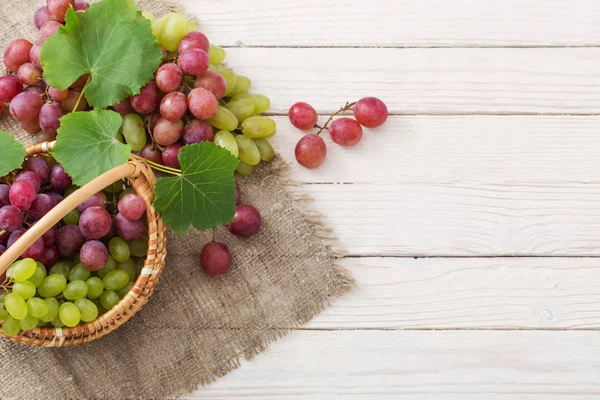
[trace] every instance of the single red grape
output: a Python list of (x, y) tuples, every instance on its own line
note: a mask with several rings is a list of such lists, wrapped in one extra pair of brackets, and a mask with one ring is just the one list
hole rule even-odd
[(329, 129), (329, 132), (333, 142), (342, 146), (352, 146), (358, 143), (362, 137), (362, 128), (360, 124), (353, 119), (344, 117), (335, 120), (331, 125)]
[(354, 114), (357, 121), (363, 126), (369, 128), (377, 128), (387, 121), (388, 113), (388, 109), (384, 102), (374, 97), (367, 97), (358, 101), (354, 109)]
[(33, 44), (27, 40), (23, 39), (18, 39), (9, 43), (4, 53), (4, 61), (6, 68), (10, 71), (16, 72), (22, 64), (30, 62), (30, 52)]
[(309, 130), (314, 127), (318, 120), (318, 116), (316, 110), (310, 105), (304, 102), (300, 102), (293, 104), (289, 111), (289, 118), (292, 124), (297, 128), (303, 130)]
[(297, 143), (295, 150), (295, 156), (300, 165), (304, 166), (306, 168), (313, 169), (322, 165), (325, 160), (327, 152), (326, 144), (322, 138), (313, 134), (307, 134)]
[(257, 209), (249, 205), (238, 205), (235, 212), (234, 221), (227, 226), (230, 232), (237, 236), (248, 237), (252, 236), (258, 232), (261, 226), (261, 217)]
[(206, 274), (212, 277), (217, 277), (227, 273), (231, 265), (231, 255), (229, 249), (225, 244), (218, 242), (210, 242), (204, 246), (200, 254), (200, 265)]

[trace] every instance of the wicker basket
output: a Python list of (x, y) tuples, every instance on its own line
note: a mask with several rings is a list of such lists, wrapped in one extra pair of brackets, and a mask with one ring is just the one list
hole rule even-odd
[[(146, 202), (149, 240), (148, 252), (143, 270), (128, 294), (113, 308), (92, 322), (79, 325), (73, 328), (38, 328), (28, 331), (21, 331), (19, 335), (9, 339), (26, 345), (50, 347), (72, 346), (89, 342), (112, 332), (130, 319), (147, 301), (154, 290), (163, 271), (165, 263), (167, 239), (165, 225), (153, 206), (155, 175), (148, 165), (138, 157), (132, 156), (129, 162), (102, 175), (67, 197), (30, 229), (0, 257), (0, 273), (6, 270), (28, 247), (65, 216), (69, 212), (91, 196), (121, 179), (128, 179), (134, 189)], [(27, 157), (32, 157), (48, 152), (55, 142), (47, 142), (26, 148)], [(0, 329), (0, 336), (5, 336)]]

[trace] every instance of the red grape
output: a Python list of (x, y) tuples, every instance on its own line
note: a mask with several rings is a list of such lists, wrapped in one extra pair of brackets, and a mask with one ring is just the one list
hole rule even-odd
[(217, 277), (223, 275), (229, 270), (231, 263), (231, 255), (229, 249), (225, 244), (218, 242), (211, 242), (204, 246), (200, 254), (200, 265), (206, 274), (212, 277)]
[(123, 116), (129, 114), (133, 113), (134, 111), (129, 98), (126, 98), (126, 99), (112, 106), (114, 110)]
[(27, 214), (29, 218), (33, 221), (37, 221), (41, 219), (45, 215), (55, 206), (54, 201), (51, 197), (46, 194), (38, 194), (34, 200)]
[(188, 96), (188, 107), (191, 113), (197, 118), (201, 120), (206, 120), (212, 118), (217, 113), (218, 107), (218, 103), (216, 97), (209, 91), (203, 88), (194, 88)]
[(141, 89), (140, 94), (131, 97), (131, 105), (135, 111), (141, 114), (149, 114), (153, 112), (158, 104), (160, 98), (160, 94), (157, 85), (151, 80), (148, 84)]
[(23, 91), (23, 86), (19, 79), (15, 76), (11, 75), (7, 75), (0, 78), (0, 102), (12, 102), (13, 98)]
[(32, 184), (35, 188), (36, 193), (40, 191), (43, 180), (40, 176), (35, 173), (31, 171), (22, 171), (17, 174), (17, 175), (14, 182), (23, 180), (27, 181)]
[(175, 144), (168, 146), (162, 154), (162, 158), (163, 164), (169, 167), (179, 169), (181, 168), (178, 156), (181, 148), (183, 147), (183, 143), (175, 143)]
[(310, 169), (316, 168), (323, 164), (327, 153), (327, 148), (323, 139), (317, 135), (311, 134), (307, 134), (297, 143), (295, 150), (295, 156), (300, 165)]
[(25, 170), (33, 172), (37, 175), (44, 181), (48, 179), (50, 173), (50, 169), (47, 163), (43, 157), (30, 157), (25, 163)]
[[(41, 131), (40, 132), (39, 121), (34, 121), (37, 123), (37, 127), (38, 131), (36, 135), (36, 143), (41, 143), (53, 141), (55, 140), (57, 135)], [(27, 131), (31, 133), (35, 133), (37, 132), (32, 132), (27, 129), (26, 126), (31, 124), (32, 129), (34, 125), (30, 122), (28, 123), (21, 123), (22, 127)]]
[(181, 69), (177, 65), (169, 63), (161, 66), (156, 72), (155, 77), (156, 84), (160, 90), (166, 93), (170, 92), (175, 91), (182, 85), (183, 81), (183, 75)]
[(70, 90), (66, 99), (62, 102), (62, 106), (65, 112), (69, 113), (75, 111), (84, 111), (87, 106), (87, 98), (84, 94), (76, 110), (74, 109), (78, 101), (81, 94), (81, 91), (74, 90)]
[[(39, 123), (40, 122), (36, 119), (29, 121), (22, 121), (21, 124), (21, 128), (25, 131), (31, 134), (37, 134), (41, 129)], [(51, 141), (55, 139), (57, 135), (53, 135), (49, 140), (44, 140), (47, 141)], [(36, 137), (36, 141), (38, 139), (37, 135)]]
[(91, 240), (101, 239), (103, 237), (109, 232), (112, 225), (112, 219), (107, 210), (102, 207), (96, 206), (86, 208), (80, 216), (79, 225), (81, 233), (86, 239)]
[(68, 89), (62, 90), (64, 89), (55, 88), (49, 85), (48, 89), (48, 93), (51, 99), (55, 101), (63, 101), (67, 99), (69, 95), (69, 91)]
[(47, 0), (47, 4), (48, 12), (51, 18), (57, 21), (64, 22), (65, 18), (68, 8), (71, 6), (71, 2), (68, 0)]
[(52, 169), (50, 175), (50, 182), (53, 187), (60, 190), (64, 190), (65, 189), (72, 185), (72, 181), (70, 177), (66, 174), (63, 167), (59, 164), (55, 164)]
[(77, 11), (86, 11), (90, 6), (90, 4), (85, 0), (74, 0), (74, 10)]
[(165, 118), (161, 118), (156, 124), (153, 131), (155, 142), (162, 146), (167, 146), (171, 145), (175, 143), (180, 139), (184, 129), (184, 123), (180, 120), (174, 121), (170, 121)]
[(60, 119), (64, 114), (61, 103), (57, 102), (43, 104), (39, 114), (39, 123), (42, 130), (52, 134), (56, 134), (57, 130), (60, 126)]
[(0, 230), (4, 230), (8, 232), (12, 232), (18, 230), (21, 226), (23, 222), (23, 215), (20, 210), (16, 207), (12, 205), (8, 205), (0, 208)]
[(60, 254), (56, 246), (51, 245), (46, 247), (45, 248), (42, 254), (37, 260), (42, 263), (48, 270), (57, 263), (60, 259)]
[(224, 77), (220, 74), (214, 71), (209, 70), (197, 76), (195, 83), (195, 87), (198, 88), (200, 87), (210, 91), (214, 96), (218, 99), (222, 98), (225, 94), (227, 89), (227, 82)]
[(208, 55), (205, 51), (195, 48), (193, 48), (179, 54), (178, 65), (182, 72), (188, 75), (197, 76), (207, 71), (210, 64)]
[(143, 216), (146, 211), (146, 204), (142, 197), (136, 194), (127, 194), (120, 199), (118, 203), (118, 210), (121, 215), (130, 220), (137, 220), (143, 217)]
[(24, 258), (31, 258), (35, 260), (38, 260), (42, 255), (45, 249), (43, 241), (40, 237), (21, 255)]
[(187, 98), (183, 93), (174, 91), (168, 94), (162, 99), (160, 106), (160, 112), (162, 116), (170, 121), (176, 121), (182, 119), (187, 111)]
[(14, 97), (10, 104), (10, 111), (12, 116), (20, 122), (37, 120), (41, 109), (44, 104), (44, 102), (40, 95), (34, 91), (24, 91)]
[(86, 241), (82, 234), (81, 235), (80, 228), (76, 225), (65, 225), (58, 230), (56, 241), (58, 249), (61, 255), (65, 257), (72, 257), (78, 253), (83, 245)]
[(26, 232), (23, 230), (14, 230), (10, 235), (7, 242), (6, 247), (9, 248)]
[(10, 186), (6, 184), (0, 184), (0, 207), (3, 207), (10, 204), (9, 195)]
[(333, 142), (342, 146), (352, 146), (358, 143), (362, 137), (362, 127), (358, 122), (350, 118), (339, 118), (332, 123), (329, 129), (330, 134)]
[(39, 30), (49, 19), (50, 18), (47, 7), (45, 6), (40, 8), (35, 12), (34, 17), (34, 23), (35, 27)]
[(42, 68), (41, 61), (41, 55), (40, 57), (42, 46), (40, 43), (36, 43), (31, 47), (29, 55), (29, 61), (39, 68)]
[(11, 204), (21, 210), (27, 210), (30, 208), (36, 197), (36, 189), (34, 185), (30, 182), (25, 180), (20, 180), (14, 182), (9, 191), (9, 196)]
[(209, 39), (203, 33), (199, 32), (191, 32), (184, 36), (179, 45), (178, 49), (178, 53), (181, 54), (190, 49), (198, 49), (202, 50), (207, 53), (208, 53), (210, 46)]
[(92, 240), (85, 243), (82, 247), (80, 251), (80, 258), (81, 262), (88, 270), (93, 271), (97, 271), (105, 267), (105, 266), (108, 261), (108, 250), (106, 246), (101, 242), (96, 240)]
[(316, 110), (310, 105), (304, 102), (300, 102), (293, 104), (289, 111), (289, 118), (292, 124), (297, 128), (303, 130), (309, 130), (314, 127), (318, 120), (318, 116)]
[(9, 44), (4, 53), (4, 62), (8, 70), (16, 72), (22, 64), (30, 62), (30, 52), (33, 44), (27, 40), (23, 39), (18, 39), (9, 43)]
[(367, 97), (358, 101), (354, 109), (354, 114), (357, 121), (363, 126), (369, 128), (377, 128), (387, 121), (388, 113), (387, 105), (378, 99), (373, 97)]
[(78, 206), (77, 207), (78, 211), (82, 213), (86, 210), (91, 207), (103, 207), (107, 200), (106, 194), (102, 191), (95, 194), (86, 200)]
[(57, 226), (52, 226), (42, 237), (42, 238), (46, 246), (49, 246), (54, 244), (57, 236), (58, 230)]
[(152, 143), (148, 143), (143, 149), (140, 154), (143, 158), (147, 159), (155, 163), (162, 164), (162, 152), (156, 147), (154, 147)]
[(38, 84), (42, 77), (42, 73), (40, 69), (31, 63), (25, 63), (20, 66), (17, 74), (18, 78), (23, 85), (33, 86)]
[(40, 29), (40, 38), (38, 42), (38, 44), (43, 44), (47, 38), (51, 37), (52, 36), (56, 33), (59, 28), (63, 26), (61, 23), (52, 20), (45, 23)]
[(48, 194), (53, 200), (55, 205), (58, 205), (62, 200), (63, 202), (64, 198), (61, 194), (54, 192), (49, 192), (45, 193)]
[(186, 144), (191, 144), (200, 143), (206, 141), (212, 142), (214, 139), (214, 130), (212, 126), (207, 122), (194, 119), (189, 123), (185, 126), (183, 136), (183, 142)]
[(238, 205), (235, 212), (234, 221), (228, 225), (229, 231), (235, 235), (244, 237), (248, 237), (252, 236), (258, 232), (261, 226), (261, 217), (258, 211), (253, 206), (247, 205)]
[(89, 79), (89, 74), (85, 74), (81, 76), (70, 86), (70, 89), (82, 89), (85, 85), (86, 84), (88, 79)]
[(143, 219), (135, 220), (130, 220), (126, 218), (121, 214), (117, 214), (115, 218), (116, 227), (118, 235), (122, 238), (127, 241), (132, 241), (137, 239), (141, 237), (145, 234), (147, 230), (145, 222)]

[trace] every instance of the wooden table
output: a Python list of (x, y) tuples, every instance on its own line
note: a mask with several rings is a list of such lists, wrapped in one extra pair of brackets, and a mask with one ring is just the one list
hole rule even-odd
[(273, 142), (284, 158), (293, 161), (293, 149), (302, 134), (291, 126), (286, 116), (289, 105), (301, 100), (313, 104), (324, 119), (342, 104), (371, 94), (385, 100), (392, 114), (383, 128), (367, 132), (358, 147), (346, 149), (330, 144), (327, 163), (312, 172), (293, 163), (294, 176), (315, 199), (315, 207), (323, 213), (350, 255), (339, 261), (351, 270), (360, 286), (306, 326), (272, 345), (270, 349), (219, 381), (190, 395), (189, 399), (506, 399), (600, 399), (600, 136), (600, 1), (591, 0), (221, 0), (184, 0), (186, 11), (197, 16), (201, 27), (214, 43), (227, 47), (229, 65), (253, 79), (254, 91), (270, 96), (279, 131)]

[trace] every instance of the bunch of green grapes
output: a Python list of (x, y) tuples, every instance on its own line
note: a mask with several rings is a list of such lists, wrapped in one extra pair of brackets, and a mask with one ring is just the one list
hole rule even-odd
[(241, 161), (236, 172), (244, 176), (250, 175), (254, 167), (262, 161), (272, 161), (275, 152), (268, 139), (276, 133), (276, 122), (271, 118), (260, 115), (269, 109), (270, 101), (266, 96), (250, 93), (252, 82), (248, 77), (237, 74), (223, 63), (226, 57), (224, 49), (211, 44), (204, 34), (197, 31), (194, 23), (186, 20), (182, 14), (170, 13), (156, 20), (151, 13), (143, 13), (152, 22), (153, 32), (163, 49), (163, 63), (155, 73), (155, 79), (142, 88), (141, 93), (112, 106), (115, 110), (123, 115), (124, 119), (119, 140), (128, 143), (133, 149), (150, 162), (173, 168), (180, 168), (178, 157), (181, 148), (188, 144), (211, 141), (228, 150)]

